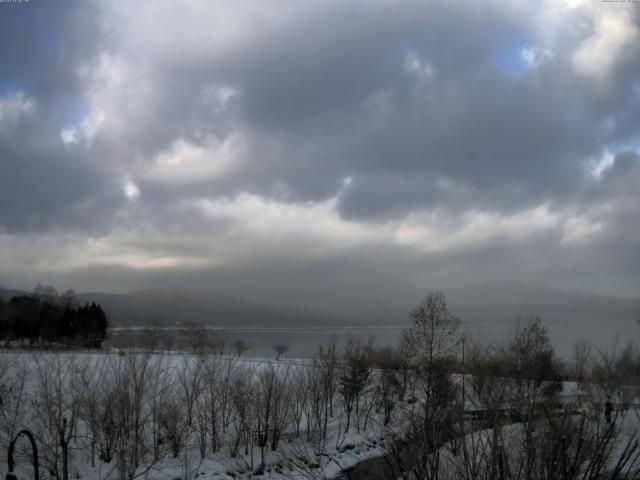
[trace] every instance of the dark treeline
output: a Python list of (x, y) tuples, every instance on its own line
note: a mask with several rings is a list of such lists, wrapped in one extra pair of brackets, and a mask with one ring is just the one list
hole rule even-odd
[(100, 305), (93, 302), (89, 304), (79, 305), (74, 292), (70, 290), (60, 294), (52, 287), (46, 287), (38, 285), (32, 294), (12, 297), (7, 303), (0, 297), (0, 340), (9, 341), (19, 341), (22, 345), (26, 341), (31, 346), (72, 345), (93, 348), (100, 348), (102, 342), (106, 337), (108, 322), (107, 315)]

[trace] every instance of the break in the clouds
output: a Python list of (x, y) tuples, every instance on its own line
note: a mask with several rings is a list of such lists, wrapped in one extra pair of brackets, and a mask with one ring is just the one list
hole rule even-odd
[(231, 289), (232, 293), (283, 301), (313, 284), (319, 300), (332, 301), (331, 292), (353, 292), (354, 302), (385, 291), (384, 296), (474, 282), (502, 284), (514, 281), (621, 295), (636, 295), (640, 284), (640, 200), (640, 10), (634, 4), (578, 1), (511, 2), (336, 1), (134, 2), (114, 0), (63, 3), (37, 1), (0, 4), (0, 282), (24, 287), (39, 280), (71, 286), (117, 290), (149, 286)]

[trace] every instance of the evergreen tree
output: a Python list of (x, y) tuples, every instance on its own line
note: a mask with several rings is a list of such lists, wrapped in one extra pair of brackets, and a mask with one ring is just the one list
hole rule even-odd
[(0, 299), (0, 339), (18, 339), (22, 341), (27, 340), (33, 346), (37, 341), (41, 344), (76, 344), (93, 348), (100, 348), (102, 342), (106, 337), (108, 325), (108, 319), (107, 315), (100, 305), (94, 302), (78, 307), (73, 291), (68, 291), (59, 296), (53, 287), (38, 286), (33, 295), (22, 295), (14, 297), (7, 303)]

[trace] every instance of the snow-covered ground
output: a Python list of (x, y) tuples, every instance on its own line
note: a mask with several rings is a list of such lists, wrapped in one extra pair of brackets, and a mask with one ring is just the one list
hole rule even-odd
[[(354, 413), (349, 432), (345, 431), (345, 414), (336, 391), (332, 401), (333, 415), (327, 419), (326, 438), (307, 440), (308, 412), (301, 413), (297, 428), (293, 419), (284, 419), (281, 437), (275, 450), (259, 447), (255, 438), (247, 439), (240, 429), (260, 426), (260, 406), (248, 405), (251, 425), (239, 426), (239, 414), (233, 411), (234, 385), (227, 385), (227, 392), (222, 391), (225, 375), (229, 370), (243, 371), (251, 384), (251, 401), (256, 403), (265, 400), (258, 391), (262, 373), (271, 368), (281, 377), (291, 382), (282, 384), (286, 388), (293, 388), (293, 378), (310, 365), (310, 360), (287, 358), (281, 359), (216, 356), (209, 359), (219, 374), (216, 385), (210, 392), (211, 396), (228, 395), (226, 432), (220, 432), (219, 449), (215, 454), (207, 444), (205, 457), (201, 456), (196, 419), (191, 427), (186, 424), (185, 384), (200, 374), (199, 394), (204, 398), (209, 378), (205, 375), (203, 359), (195, 355), (173, 352), (148, 355), (147, 376), (143, 387), (146, 398), (142, 407), (145, 418), (144, 435), (149, 438), (153, 429), (168, 432), (161, 414), (152, 411), (154, 402), (161, 404), (170, 396), (179, 407), (175, 421), (180, 437), (180, 450), (175, 458), (166, 448), (156, 461), (148, 453), (136, 471), (140, 478), (152, 479), (203, 478), (246, 478), (254, 476), (276, 479), (330, 478), (363, 460), (381, 455), (383, 451), (381, 441), (384, 432), (379, 414), (368, 404), (372, 411), (365, 430), (361, 428), (363, 420)], [(58, 451), (56, 432), (62, 421), (75, 422), (70, 437), (70, 458), (69, 479), (115, 479), (121, 477), (115, 457), (108, 461), (101, 458), (96, 444), (91, 454), (91, 442), (104, 443), (100, 430), (89, 425), (93, 408), (110, 414), (109, 406), (102, 405), (100, 396), (108, 394), (112, 388), (111, 382), (131, 367), (141, 367), (144, 353), (134, 354), (127, 352), (25, 352), (14, 350), (0, 352), (0, 387), (3, 408), (0, 423), (0, 452), (5, 450), (12, 435), (23, 427), (36, 433), (40, 453), (41, 478), (49, 478), (53, 461), (61, 469), (61, 451), (52, 452), (53, 444)], [(31, 470), (28, 460), (24, 458), (19, 462), (18, 469), (29, 478)], [(193, 416), (204, 415), (195, 399)], [(281, 392), (288, 403), (293, 400), (292, 392)], [(243, 436), (238, 442), (236, 455), (231, 452), (238, 436)], [(4, 463), (0, 465), (0, 475), (5, 476), (7, 467)], [(132, 356), (140, 357), (135, 362), (129, 363)], [(107, 420), (98, 414), (97, 418), (103, 423)], [(362, 399), (361, 408), (367, 403)], [(262, 450), (265, 456), (262, 464)]]
[[(383, 425), (379, 371), (372, 371), (351, 413), (350, 428), (346, 430), (347, 412), (339, 389), (334, 384), (332, 399), (316, 398), (316, 411), (313, 406), (314, 396), (321, 394), (317, 384), (321, 380), (312, 372), (326, 367), (305, 359), (285, 358), (281, 359), (191, 355), (178, 352), (149, 354), (142, 352), (25, 352), (15, 350), (0, 352), (0, 455), (4, 456), (10, 438), (23, 427), (36, 433), (41, 455), (41, 478), (51, 478), (55, 469), (60, 479), (63, 453), (59, 441), (61, 433), (69, 441), (69, 479), (121, 479), (127, 466), (118, 463), (116, 449), (144, 445), (135, 466), (128, 466), (131, 477), (153, 480), (178, 479), (232, 479), (256, 477), (268, 479), (316, 479), (332, 478), (363, 461), (384, 455), (391, 435), (402, 429), (405, 419), (400, 413), (412, 408), (409, 393), (396, 402), (389, 424)], [(590, 422), (603, 422), (602, 413), (596, 418), (593, 406), (601, 401), (593, 387), (565, 381), (559, 397), (574, 410), (589, 413)], [(627, 410), (618, 418), (620, 440), (636, 434), (640, 425), (635, 410)], [(128, 410), (138, 408), (140, 443), (132, 442), (132, 416)], [(483, 408), (471, 393), (471, 377), (465, 376), (468, 410)], [(450, 470), (460, 458), (451, 455), (450, 445), (444, 445), (442, 459)], [(31, 478), (28, 461), (23, 455), (18, 464), (24, 478)], [(263, 427), (269, 427), (268, 444), (261, 448), (259, 437)], [(466, 442), (476, 441), (492, 432), (480, 431), (466, 436)], [(506, 425), (505, 435), (514, 437), (519, 434), (519, 425)], [(274, 451), (270, 447), (275, 422), (280, 436)], [(326, 420), (326, 436), (318, 434), (318, 421)], [(620, 454), (624, 444), (618, 443), (611, 458)], [(461, 386), (463, 375), (454, 375), (454, 381)], [(110, 448), (111, 458), (103, 456), (106, 445)], [(0, 474), (5, 476), (7, 464), (1, 463)], [(296, 405), (302, 397), (306, 398), (305, 405)], [(214, 431), (217, 448), (212, 446)]]

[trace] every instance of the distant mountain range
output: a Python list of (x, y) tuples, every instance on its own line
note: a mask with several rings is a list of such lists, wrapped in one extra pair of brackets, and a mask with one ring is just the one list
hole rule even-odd
[[(361, 310), (345, 312), (334, 310), (318, 311), (255, 303), (207, 293), (172, 290), (151, 289), (123, 294), (113, 294), (97, 292), (80, 293), (76, 296), (81, 303), (94, 301), (101, 304), (110, 317), (112, 326), (173, 326), (190, 322), (225, 327), (347, 326), (392, 324), (397, 325), (408, 324), (408, 312), (412, 305), (403, 306), (395, 305), (367, 310), (366, 304)], [(451, 297), (451, 309), (467, 323), (501, 322), (539, 315), (547, 322), (570, 321), (601, 321), (606, 324), (608, 319), (632, 323), (639, 318), (640, 300), (566, 292), (543, 288), (532, 288), (519, 292), (506, 292), (501, 302), (484, 302), (477, 297), (466, 301), (462, 298)], [(28, 293), (20, 290), (0, 288), (0, 296), (6, 300), (14, 296)]]
[(24, 295), (28, 293), (24, 291), (15, 289), (8, 289), (0, 287), (0, 296), (3, 300), (7, 301), (15, 296), (17, 296)]

